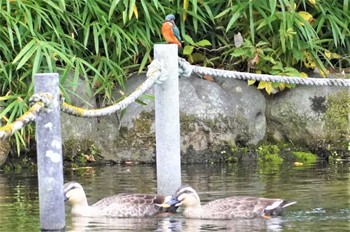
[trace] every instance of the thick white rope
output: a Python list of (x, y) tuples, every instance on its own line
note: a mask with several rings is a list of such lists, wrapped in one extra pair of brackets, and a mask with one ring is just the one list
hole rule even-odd
[(203, 67), (192, 65), (185, 60), (179, 57), (179, 67), (180, 71), (179, 72), (181, 76), (188, 77), (192, 74), (190, 73), (205, 74), (215, 77), (236, 78), (234, 79), (249, 80), (261, 81), (272, 82), (279, 82), (291, 84), (309, 85), (332, 86), (350, 86), (350, 79), (345, 79), (323, 78), (305, 78), (299, 77), (279, 76), (263, 74), (258, 74), (242, 72), (223, 70)]

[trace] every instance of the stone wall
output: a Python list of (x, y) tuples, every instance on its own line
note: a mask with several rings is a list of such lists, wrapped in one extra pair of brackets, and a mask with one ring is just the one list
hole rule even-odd
[[(346, 149), (349, 142), (349, 124), (348, 89), (343, 87), (305, 86), (301, 86), (270, 96), (264, 94), (254, 86), (248, 86), (246, 81), (220, 78), (215, 78), (214, 82), (204, 80), (195, 75), (190, 78), (179, 78), (180, 92), (181, 138), (182, 162), (202, 162), (223, 161), (226, 154), (236, 147), (256, 147), (263, 141), (267, 141), (274, 143), (289, 143), (299, 146), (312, 149), (321, 147), (340, 151)], [(97, 119), (74, 119), (64, 115), (63, 128), (69, 128), (64, 130), (65, 140), (72, 137), (83, 139), (87, 137), (100, 147), (103, 157), (119, 162), (127, 161), (140, 162), (155, 162), (154, 106), (153, 87), (140, 99), (147, 105), (135, 103), (128, 107), (123, 113)], [(126, 85), (129, 89), (125, 92), (130, 93), (146, 79), (145, 75), (134, 75), (129, 78)], [(83, 133), (76, 133), (74, 127), (82, 127)]]
[[(180, 93), (181, 149), (182, 161), (192, 163), (225, 161), (227, 154), (239, 147), (257, 148), (262, 142), (281, 143), (289, 143), (305, 149), (347, 153), (350, 142), (350, 129), (349, 125), (350, 111), (349, 103), (350, 99), (348, 88), (342, 87), (310, 86), (300, 86), (274, 95), (268, 96), (254, 86), (248, 86), (246, 81), (232, 79), (216, 78), (214, 82), (204, 80), (195, 75), (190, 78), (179, 78)], [(135, 103), (131, 105), (124, 111), (108, 116), (97, 118), (79, 118), (62, 113), (62, 128), (65, 158), (72, 156), (99, 153), (107, 160), (151, 163), (155, 162), (155, 136), (153, 87), (140, 99), (144, 104)], [(99, 107), (95, 97), (89, 96), (85, 91), (83, 80), (77, 87), (71, 90), (76, 93), (70, 97), (73, 105), (89, 108)], [(126, 83), (127, 88), (126, 93), (130, 93), (146, 79), (145, 74), (131, 76)], [(116, 89), (115, 94), (116, 100), (120, 97)]]

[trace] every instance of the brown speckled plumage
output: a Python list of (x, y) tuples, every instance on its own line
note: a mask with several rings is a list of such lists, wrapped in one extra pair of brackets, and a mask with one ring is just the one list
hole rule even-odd
[[(94, 204), (90, 206), (88, 204), (85, 193), (82, 186), (76, 182), (69, 182), (64, 185), (65, 200), (69, 202), (72, 206), (72, 215), (77, 216), (100, 217), (142, 217), (153, 216), (164, 211), (162, 204), (170, 198), (170, 196), (161, 196), (159, 195), (131, 193), (130, 194), (124, 193), (104, 198), (100, 200)], [(174, 208), (170, 209), (174, 211)]]
[[(182, 186), (177, 191), (175, 195), (173, 196), (172, 201), (175, 199), (178, 203), (184, 207), (183, 215), (187, 218), (216, 219), (250, 218), (267, 217), (281, 215), (283, 208), (296, 203), (297, 202), (292, 202), (288, 203), (282, 199), (275, 199), (244, 196), (236, 196), (219, 199), (211, 201), (204, 205), (201, 205), (199, 196), (193, 188), (189, 186)], [(170, 203), (174, 205), (174, 202)]]

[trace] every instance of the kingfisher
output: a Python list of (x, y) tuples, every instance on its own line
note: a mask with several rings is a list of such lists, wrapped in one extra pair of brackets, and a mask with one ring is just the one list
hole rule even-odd
[(164, 38), (168, 43), (173, 44), (177, 44), (180, 49), (182, 47), (181, 43), (181, 39), (179, 30), (175, 23), (175, 16), (172, 14), (170, 14), (166, 16), (164, 21), (162, 25), (161, 31)]

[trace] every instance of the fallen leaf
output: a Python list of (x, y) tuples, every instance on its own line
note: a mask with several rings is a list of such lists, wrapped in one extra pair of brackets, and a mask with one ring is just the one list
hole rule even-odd
[(294, 162), (294, 166), (303, 166), (303, 163), (299, 162)]
[(212, 76), (205, 74), (203, 77), (203, 79), (214, 82), (214, 78)]
[(91, 162), (95, 162), (97, 160), (95, 160), (93, 155), (84, 155), (84, 157), (87, 161)]
[(269, 94), (271, 94), (273, 90), (272, 83), (270, 82), (260, 81), (262, 82), (259, 82), (257, 89), (265, 89), (265, 91)]
[(135, 163), (132, 161), (125, 161), (125, 164), (128, 165), (133, 165)]
[(247, 83), (248, 81), (248, 85), (252, 85), (257, 81), (253, 80), (248, 80)]
[(325, 53), (325, 55), (328, 59), (331, 58), (332, 54), (329, 50), (325, 50), (324, 55)]
[[(313, 22), (314, 20), (313, 16), (308, 12), (304, 11), (300, 11), (298, 12), (299, 16), (300, 16), (306, 21), (309, 23)], [(299, 22), (299, 25), (303, 26), (304, 24), (301, 22)]]
[(300, 72), (300, 77), (307, 78), (308, 76), (308, 74), (304, 72)]
[(308, 0), (308, 2), (315, 6), (316, 4), (316, 0)]
[(252, 60), (251, 63), (251, 64), (255, 65), (253, 64), (258, 64), (260, 59), (260, 58), (257, 52), (255, 56)]

